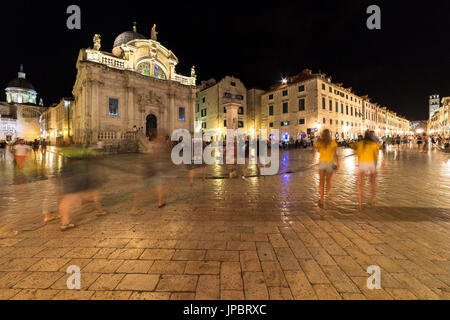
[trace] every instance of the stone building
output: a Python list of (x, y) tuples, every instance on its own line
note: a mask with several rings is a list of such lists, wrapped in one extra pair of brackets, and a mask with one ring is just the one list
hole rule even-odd
[(450, 137), (450, 120), (449, 116), (450, 108), (450, 97), (443, 97), (441, 101), (441, 106), (436, 111), (428, 122), (428, 132), (431, 134), (443, 135), (445, 137)]
[(5, 140), (9, 142), (13, 142), (18, 138), (22, 138), (29, 142), (40, 138), (40, 125), (39, 120), (41, 115), (46, 108), (36, 105), (37, 92), (32, 84), (26, 80), (26, 75), (23, 70), (23, 65), (18, 73), (18, 77), (9, 82), (5, 90), (7, 102), (0, 102), (0, 140)]
[[(322, 129), (326, 128), (330, 130), (333, 137), (341, 139), (355, 139), (367, 129), (374, 129), (382, 136), (390, 131), (401, 134), (401, 127), (406, 135), (409, 130), (409, 121), (371, 102), (367, 96), (361, 97), (355, 94), (351, 88), (345, 88), (341, 83), (333, 83), (330, 76), (320, 73), (314, 73), (310, 70), (306, 69), (297, 75), (288, 78), (273, 86), (261, 96), (261, 129), (278, 129), (283, 140), (297, 139), (303, 136), (317, 136)], [(382, 131), (379, 126), (383, 127)]]
[(73, 120), (72, 122), (73, 114), (73, 98), (67, 97), (62, 99), (58, 104), (51, 105), (42, 115), (40, 120), (41, 128), (41, 138), (45, 139), (53, 145), (60, 146), (67, 145), (72, 143), (73, 131)]
[(190, 76), (183, 76), (176, 73), (176, 66), (179, 61), (173, 52), (162, 45), (157, 39), (156, 25), (153, 25), (150, 39), (136, 31), (136, 26), (130, 31), (123, 32), (114, 41), (112, 53), (100, 50), (101, 44), (99, 35), (94, 35), (94, 45), (92, 49), (81, 49), (77, 61), (77, 76), (73, 90), (74, 102), (72, 107), (73, 111), (73, 139), (74, 143), (94, 144), (100, 141), (120, 141), (132, 133), (138, 131), (149, 136), (172, 134), (173, 130), (182, 128), (193, 131), (194, 125), (194, 111), (196, 95), (196, 79), (194, 67), (192, 67)]
[(320, 73), (316, 74), (307, 69), (300, 73), (285, 80), (281, 83), (273, 86), (262, 95), (261, 110), (261, 127), (265, 129), (279, 129), (283, 140), (296, 139), (302, 136), (315, 136), (324, 128), (328, 128), (334, 137), (345, 138), (353, 138), (363, 131), (362, 106), (362, 99), (353, 93), (350, 88), (345, 88), (340, 84), (331, 83), (332, 78)]
[(244, 85), (238, 78), (227, 76), (218, 82), (214, 78), (207, 81), (202, 81), (197, 94), (195, 115), (202, 130), (212, 129), (216, 130), (218, 134), (225, 135), (226, 129), (240, 129), (247, 130), (246, 112), (247, 110), (247, 90)]
[(441, 105), (440, 97), (439, 94), (434, 94), (429, 96), (429, 119), (431, 119), (434, 114), (438, 111)]

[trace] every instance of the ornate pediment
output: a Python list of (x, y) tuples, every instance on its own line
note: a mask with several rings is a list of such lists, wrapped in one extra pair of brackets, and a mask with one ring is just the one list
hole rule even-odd
[(150, 92), (143, 94), (140, 95), (138, 101), (138, 103), (140, 106), (151, 105), (161, 104), (161, 96), (151, 91)]

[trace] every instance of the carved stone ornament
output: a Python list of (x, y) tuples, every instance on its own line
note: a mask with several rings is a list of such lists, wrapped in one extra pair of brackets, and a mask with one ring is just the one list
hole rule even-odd
[(148, 92), (148, 93), (140, 95), (138, 101), (139, 106), (142, 107), (146, 106), (147, 105), (151, 105), (160, 104), (161, 102), (161, 96), (157, 95), (153, 92)]
[(93, 48), (98, 51), (99, 49), (100, 51), (101, 45), (101, 38), (100, 34), (95, 34), (93, 38), (94, 47)]

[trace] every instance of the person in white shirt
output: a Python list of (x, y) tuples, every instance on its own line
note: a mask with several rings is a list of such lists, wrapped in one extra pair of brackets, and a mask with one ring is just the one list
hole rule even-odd
[(14, 154), (17, 165), (20, 171), (22, 171), (23, 170), (26, 159), (27, 154), (29, 150), (29, 147), (25, 144), (23, 139), (20, 139), (17, 144), (13, 147)]

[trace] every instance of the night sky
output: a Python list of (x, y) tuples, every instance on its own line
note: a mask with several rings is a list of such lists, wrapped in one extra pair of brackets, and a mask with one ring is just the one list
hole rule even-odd
[[(434, 93), (444, 96), (450, 95), (450, 0), (411, 1), (320, 1), (219, 1), (158, 1), (164, 4), (157, 6), (155, 1), (16, 1), (3, 2), (0, 23), (2, 32), (0, 99), (5, 101), (4, 89), (9, 81), (16, 77), (20, 63), (24, 64), (27, 79), (35, 86), (39, 97), (43, 97), (45, 105), (59, 101), (62, 96), (70, 96), (76, 76), (75, 64), (80, 48), (92, 47), (92, 39), (95, 32), (102, 35), (102, 50), (111, 51), (114, 38), (123, 31), (132, 30), (133, 21), (137, 22), (137, 31), (149, 38), (152, 25), (157, 23), (158, 39), (164, 46), (173, 51), (180, 61), (176, 72), (189, 76), (191, 66), (195, 64), (198, 81), (232, 75), (240, 78), (248, 88), (253, 87), (267, 88), (284, 77), (295, 74), (306, 68), (327, 73), (333, 77), (333, 82), (340, 82), (360, 95), (368, 94), (373, 100), (413, 120), (428, 119), (428, 95)], [(382, 14), (382, 30), (368, 30), (366, 8), (372, 4), (380, 5)], [(71, 3), (81, 6), (81, 30), (68, 30), (66, 9)]]

